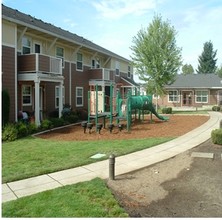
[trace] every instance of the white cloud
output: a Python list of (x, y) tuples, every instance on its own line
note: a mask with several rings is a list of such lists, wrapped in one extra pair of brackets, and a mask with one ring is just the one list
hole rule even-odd
[(132, 14), (137, 15), (141, 15), (147, 12), (147, 11), (156, 7), (156, 2), (158, 1), (152, 0), (136, 0), (138, 1), (132, 0), (99, 0), (101, 1), (96, 1), (92, 2), (92, 4), (95, 8), (103, 17), (108, 18), (114, 19), (118, 19), (126, 15)]

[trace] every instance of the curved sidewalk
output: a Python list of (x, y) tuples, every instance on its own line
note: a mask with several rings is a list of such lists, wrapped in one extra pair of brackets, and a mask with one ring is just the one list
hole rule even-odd
[[(195, 129), (187, 133), (186, 134), (166, 143), (161, 144), (157, 146), (122, 156), (116, 158), (115, 170), (115, 174), (118, 175), (126, 173), (137, 170), (150, 165), (170, 158), (176, 155), (192, 148), (202, 143), (211, 137), (211, 131), (214, 129), (219, 128), (220, 120), (222, 120), (222, 114), (218, 112), (209, 112), (210, 118), (206, 123)], [(2, 202), (4, 202), (17, 199), (18, 198), (30, 195), (40, 192), (75, 183), (90, 180), (96, 177), (99, 177), (105, 179), (109, 177), (109, 161), (105, 160), (87, 165), (62, 171), (56, 172), (35, 177), (13, 182), (2, 184)]]

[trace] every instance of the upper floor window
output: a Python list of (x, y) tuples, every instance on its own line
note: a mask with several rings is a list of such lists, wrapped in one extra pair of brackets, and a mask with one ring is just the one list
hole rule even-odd
[(196, 103), (208, 103), (208, 91), (204, 90), (199, 90), (201, 91), (196, 91)]
[(60, 47), (56, 47), (56, 57), (63, 59), (62, 60), (62, 67), (64, 67), (64, 49)]
[(132, 67), (128, 66), (128, 75), (127, 73), (128, 78), (131, 78), (131, 68)]
[(176, 90), (171, 90), (170, 92), (169, 90), (168, 101), (169, 102), (179, 102), (179, 98), (178, 91)]
[(83, 70), (83, 55), (81, 53), (77, 53), (77, 64), (76, 69), (79, 70)]
[(100, 68), (100, 60), (98, 59), (92, 59), (92, 67), (93, 69), (98, 68)]
[(117, 60), (116, 63), (116, 76), (119, 76), (120, 74), (120, 70), (119, 70), (120, 68), (120, 64)]
[(31, 42), (29, 38), (25, 37), (23, 37), (22, 40), (22, 54), (30, 54), (31, 52)]
[(22, 102), (23, 106), (27, 106), (32, 105), (32, 89), (31, 85), (23, 85), (22, 88)]

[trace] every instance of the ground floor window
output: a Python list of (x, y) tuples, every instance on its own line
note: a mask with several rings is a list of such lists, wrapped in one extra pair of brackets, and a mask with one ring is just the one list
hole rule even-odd
[(168, 102), (179, 102), (179, 98), (178, 91), (176, 90), (171, 90), (173, 91), (169, 91), (168, 96)]
[(83, 105), (83, 87), (76, 87), (76, 106), (78, 107), (82, 107)]
[(23, 106), (28, 106), (32, 105), (32, 89), (31, 85), (23, 85), (22, 88), (22, 100)]
[(204, 90), (198, 90), (200, 91), (196, 91), (196, 103), (208, 103), (208, 91)]
[[(56, 86), (55, 89), (55, 108), (59, 108), (59, 97), (60, 93), (59, 86)], [(65, 104), (65, 90), (63, 85), (63, 96), (62, 94), (63, 100), (63, 104)]]

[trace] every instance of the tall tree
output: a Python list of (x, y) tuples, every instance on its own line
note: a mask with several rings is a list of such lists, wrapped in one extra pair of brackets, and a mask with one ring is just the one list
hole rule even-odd
[(199, 63), (198, 68), (196, 71), (201, 74), (210, 73), (215, 73), (215, 72), (217, 68), (216, 64), (217, 60), (218, 59), (215, 59), (217, 52), (217, 50), (214, 51), (213, 48), (213, 44), (210, 40), (209, 42), (205, 42), (204, 45), (202, 54), (200, 55), (198, 59)]
[(222, 65), (221, 63), (220, 67), (217, 67), (216, 74), (220, 77), (222, 78)]
[(176, 42), (176, 32), (174, 28), (169, 21), (163, 21), (161, 15), (155, 15), (152, 21), (147, 29), (142, 28), (133, 39), (133, 44), (130, 48), (133, 53), (131, 57), (135, 68), (140, 80), (141, 78), (147, 85), (147, 93), (154, 93), (157, 95), (162, 95), (164, 92), (164, 85), (169, 84), (173, 82), (182, 63), (181, 54), (181, 48), (177, 47)]
[(186, 64), (182, 66), (182, 74), (186, 75), (189, 74), (193, 74), (194, 72), (193, 66), (190, 64)]

